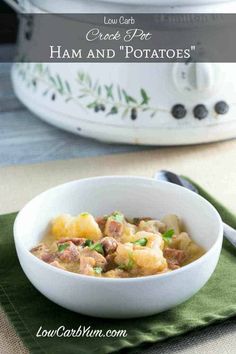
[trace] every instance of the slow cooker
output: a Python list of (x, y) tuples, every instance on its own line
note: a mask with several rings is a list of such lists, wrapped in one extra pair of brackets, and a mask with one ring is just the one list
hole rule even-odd
[[(18, 97), (28, 108), (42, 119), (58, 127), (77, 134), (109, 142), (154, 145), (175, 145), (203, 143), (236, 137), (236, 65), (232, 63), (197, 63), (191, 62), (187, 63), (14, 63), (12, 70), (12, 79), (15, 92)], [(50, 1), (36, 0), (12, 1), (6, 1), (22, 12), (36, 13), (40, 12), (57, 13), (97, 13), (140, 13), (144, 12), (167, 13), (231, 13), (236, 12), (236, 1), (202, 0), (144, 0), (66, 0)], [(43, 30), (37, 35), (43, 35)]]

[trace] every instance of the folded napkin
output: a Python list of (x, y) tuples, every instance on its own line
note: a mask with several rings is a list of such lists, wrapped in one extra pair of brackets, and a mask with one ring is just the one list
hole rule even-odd
[[(124, 349), (126, 354), (133, 348), (146, 343), (153, 343), (185, 333), (195, 329), (207, 326), (217, 321), (222, 321), (236, 315), (236, 250), (225, 239), (219, 263), (215, 272), (207, 284), (196, 295), (186, 302), (173, 309), (157, 315), (139, 319), (125, 320), (112, 320), (98, 319), (81, 315), (68, 311), (48, 300), (37, 291), (26, 278), (19, 264), (16, 254), (13, 239), (12, 228), (16, 214), (0, 215), (0, 301), (8, 317), (25, 344), (29, 349), (31, 353), (62, 354), (91, 354), (95, 353), (100, 354), (110, 353)], [(90, 330), (101, 329), (105, 332), (109, 329), (126, 329), (128, 334), (126, 338), (92, 337), (37, 337), (36, 334), (40, 328), (48, 330), (56, 329), (63, 325), (66, 329), (90, 328)], [(236, 229), (236, 217), (218, 202), (217, 202), (197, 185), (201, 194), (217, 208), (224, 221)]]

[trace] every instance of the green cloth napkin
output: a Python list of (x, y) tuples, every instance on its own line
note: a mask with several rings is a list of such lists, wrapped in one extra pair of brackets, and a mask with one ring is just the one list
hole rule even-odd
[[(16, 214), (0, 215), (0, 296), (1, 304), (22, 340), (32, 353), (63, 354), (69, 354), (98, 353), (102, 354), (109, 353), (124, 349), (126, 354), (133, 348), (146, 343), (152, 343), (183, 334), (195, 329), (207, 326), (218, 321), (222, 321), (235, 315), (236, 311), (236, 250), (225, 240), (219, 263), (212, 277), (204, 288), (188, 301), (173, 309), (157, 315), (139, 319), (125, 320), (109, 320), (92, 318), (71, 312), (60, 307), (42, 296), (29, 282), (22, 271), (17, 258), (13, 241), (12, 228)], [(40, 327), (47, 330), (56, 329), (62, 325), (69, 329), (76, 329), (81, 326), (90, 327), (90, 329), (126, 329), (128, 334), (126, 338), (107, 338), (86, 337), (60, 338), (56, 337), (48, 338), (36, 337), (36, 333)], [(236, 228), (236, 217), (200, 188), (201, 194), (209, 200), (218, 210), (225, 222)]]

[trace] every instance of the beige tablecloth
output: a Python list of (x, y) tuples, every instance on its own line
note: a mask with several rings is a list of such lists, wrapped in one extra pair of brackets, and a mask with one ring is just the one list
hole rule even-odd
[[(0, 214), (18, 210), (30, 199), (39, 193), (52, 186), (75, 179), (91, 176), (102, 175), (129, 175), (152, 176), (157, 169), (169, 169), (187, 175), (195, 180), (221, 201), (236, 214), (236, 140), (227, 142), (192, 147), (162, 148), (140, 153), (132, 153), (92, 158), (82, 158), (65, 161), (58, 161), (34, 165), (5, 167), (0, 169)], [(156, 353), (207, 354), (236, 354), (236, 324), (230, 324), (224, 323), (189, 335), (181, 339), (177, 339), (171, 342), (161, 344), (161, 349), (157, 351), (155, 346), (145, 351), (146, 354)], [(11, 326), (3, 312), (0, 312), (0, 353), (7, 354), (22, 354), (27, 352)]]

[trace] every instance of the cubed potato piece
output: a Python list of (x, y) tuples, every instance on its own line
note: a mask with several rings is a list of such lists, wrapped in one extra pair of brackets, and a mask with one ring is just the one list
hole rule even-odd
[(127, 222), (125, 222), (124, 227), (123, 233), (121, 237), (121, 242), (123, 243), (132, 242), (136, 240), (135, 235), (137, 231), (137, 226), (134, 225)]
[(74, 218), (66, 213), (55, 218), (52, 222), (51, 232), (53, 236), (57, 239), (60, 239), (66, 237), (75, 237), (75, 231), (73, 223)]
[(139, 231), (134, 235), (134, 239), (133, 242), (138, 240), (141, 239), (146, 238), (147, 240), (146, 248), (147, 247), (155, 249), (159, 248), (162, 249), (163, 249), (164, 245), (164, 242), (160, 233), (155, 233), (143, 231)]
[(205, 252), (202, 247), (201, 247), (197, 245), (193, 242), (191, 242), (188, 247), (186, 252), (188, 257), (187, 261), (190, 262), (191, 262), (201, 257)]
[(94, 267), (96, 262), (95, 261), (92, 257), (85, 256), (81, 256), (80, 261), (80, 274), (89, 275), (94, 275)]
[(186, 256), (185, 264), (189, 263), (197, 259), (202, 256), (205, 252), (204, 252), (203, 248), (194, 243), (186, 232), (183, 232), (178, 235), (173, 236), (173, 237), (169, 245), (169, 247), (179, 250), (181, 250), (185, 252)]
[(116, 255), (115, 260), (116, 264), (121, 265), (128, 264), (129, 261), (132, 256), (133, 248), (133, 244), (131, 243), (127, 243), (125, 244), (119, 243), (117, 248), (116, 251)]
[(187, 249), (191, 243), (192, 242), (189, 236), (186, 232), (183, 232), (178, 235), (174, 235), (170, 243), (170, 247), (173, 248), (181, 250), (187, 250)]
[(143, 274), (152, 274), (163, 271), (167, 268), (167, 263), (165, 259), (161, 250), (160, 249), (156, 250), (145, 248), (141, 250), (134, 250), (133, 253), (132, 257), (136, 265), (137, 266), (141, 268)]
[(88, 213), (83, 213), (75, 217), (68, 215), (63, 215), (56, 217), (52, 223), (52, 228), (51, 230), (53, 235), (56, 239), (60, 239), (66, 237), (82, 237), (93, 240), (97, 240), (101, 238), (102, 234), (100, 229), (97, 223), (92, 215)]
[(140, 230), (146, 231), (148, 232), (157, 233), (161, 232), (162, 233), (166, 231), (166, 225), (162, 222), (158, 220), (146, 220), (148, 221), (143, 220), (139, 223), (138, 228)]
[(152, 274), (163, 271), (167, 268), (167, 263), (164, 257), (161, 249), (151, 249), (147, 247), (138, 248), (136, 249), (134, 245), (130, 243), (124, 244), (119, 244), (116, 252), (115, 262), (119, 265), (122, 266), (126, 265), (128, 271), (133, 272), (137, 272), (137, 269), (139, 269), (139, 274), (145, 275)]
[(102, 233), (95, 219), (91, 214), (87, 213), (82, 213), (76, 217), (74, 222), (75, 222), (76, 237), (83, 237), (92, 240), (97, 240), (101, 238), (102, 234)]
[(172, 228), (177, 236), (181, 231), (181, 222), (177, 215), (171, 214), (164, 216), (163, 219), (161, 221), (166, 225), (166, 229), (168, 230)]

